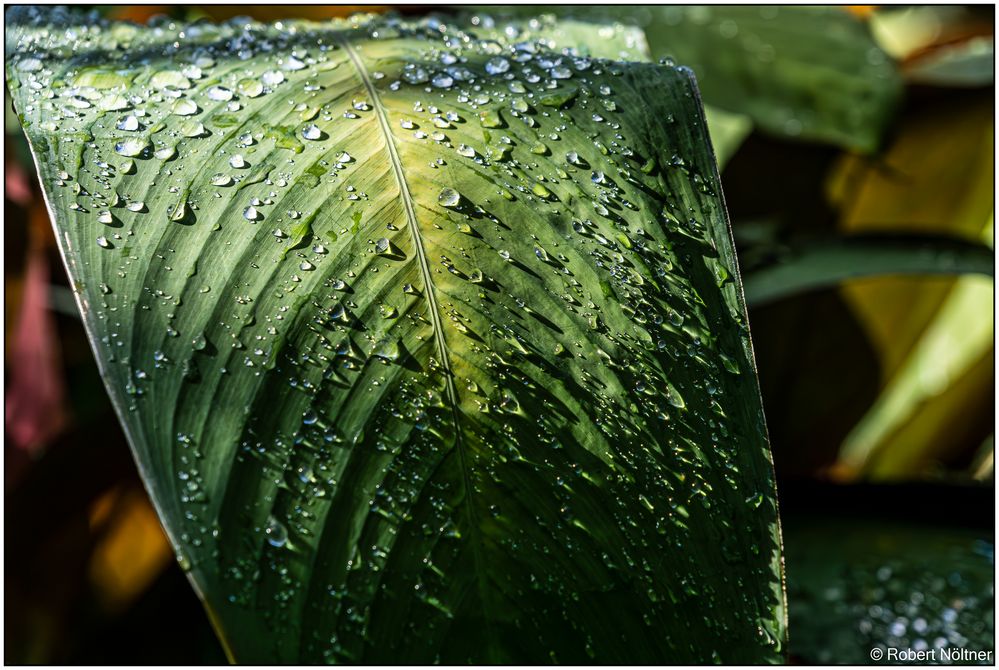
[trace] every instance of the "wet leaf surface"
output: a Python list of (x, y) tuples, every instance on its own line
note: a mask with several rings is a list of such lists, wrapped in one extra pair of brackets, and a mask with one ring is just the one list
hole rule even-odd
[(771, 466), (737, 269), (699, 97), (689, 70), (661, 65), (602, 61), (547, 50), (528, 28), (514, 39), (479, 39), (473, 27), (366, 17), (327, 23), (111, 24), (62, 9), (19, 8), (8, 12), (8, 83), (28, 137), (98, 363), (160, 518), (231, 654), (242, 662), (779, 662), (785, 634), (779, 536)]

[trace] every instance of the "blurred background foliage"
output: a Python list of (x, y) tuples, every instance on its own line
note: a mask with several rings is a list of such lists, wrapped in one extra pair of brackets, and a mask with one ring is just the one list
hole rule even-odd
[[(697, 75), (708, 114), (745, 281), (758, 368), (773, 449), (785, 535), (792, 662), (867, 663), (871, 646), (994, 648), (994, 91), (994, 8), (990, 6), (846, 7), (642, 7), (550, 7), (544, 11), (585, 21), (617, 21), (644, 29), (647, 55), (692, 66)], [(5, 415), (6, 663), (222, 663), (225, 659), (193, 591), (177, 566), (144, 491), (96, 368), (55, 244), (27, 149), (8, 101), (5, 123)], [(371, 6), (142, 6), (95, 8), (110, 18), (134, 21), (225, 19), (244, 14), (265, 22), (290, 17), (320, 19), (391, 8)], [(505, 28), (491, 7), (476, 15), (487, 27)], [(408, 5), (394, 10), (419, 15), (430, 9)], [(602, 57), (601, 45), (578, 45)]]

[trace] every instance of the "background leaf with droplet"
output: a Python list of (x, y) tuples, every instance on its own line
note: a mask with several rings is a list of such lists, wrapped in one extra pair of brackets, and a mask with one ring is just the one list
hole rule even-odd
[[(783, 137), (829, 143), (868, 153), (877, 151), (902, 95), (902, 80), (894, 60), (878, 46), (864, 20), (840, 7), (770, 6), (675, 6), (619, 7), (575, 6), (568, 12), (550, 6), (543, 8), (583, 20), (614, 22), (643, 29), (652, 57), (669, 58), (696, 71), (705, 103), (732, 114), (745, 115), (761, 130)], [(536, 6), (527, 11), (534, 13), (543, 9)]]

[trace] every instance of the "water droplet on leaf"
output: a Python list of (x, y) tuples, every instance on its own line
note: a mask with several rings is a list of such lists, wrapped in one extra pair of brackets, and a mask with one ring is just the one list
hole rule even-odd
[(453, 208), (458, 206), (461, 200), (460, 194), (455, 190), (451, 188), (443, 188), (438, 195), (438, 203), (445, 207)]

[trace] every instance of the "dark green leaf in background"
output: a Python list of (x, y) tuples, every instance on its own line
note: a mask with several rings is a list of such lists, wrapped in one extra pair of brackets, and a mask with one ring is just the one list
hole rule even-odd
[(778, 135), (829, 142), (867, 152), (877, 150), (901, 95), (902, 83), (893, 60), (878, 47), (866, 25), (841, 7), (777, 6), (678, 7), (649, 8), (649, 22), (644, 28), (654, 57), (669, 56), (695, 70), (706, 103), (728, 110), (747, 114), (762, 128)]
[(243, 662), (564, 662), (647, 663), (780, 661), (785, 632), (780, 543), (771, 464), (736, 264), (699, 97), (689, 70), (662, 65), (606, 62), (549, 51), (529, 34), (487, 41), (453, 24), (364, 18), (334, 23), (108, 24), (67, 10), (23, 8), (8, 11), (8, 84), (33, 150), (61, 248), (99, 364), (164, 527), (233, 657)]
[(745, 279), (746, 299), (751, 306), (763, 305), (787, 296), (833, 286), (851, 279), (875, 276), (956, 274), (973, 273), (992, 276), (994, 272), (994, 251), (986, 245), (959, 238), (937, 235), (903, 234), (864, 234), (831, 238), (820, 238), (806, 241), (784, 250), (768, 263), (747, 272)]

